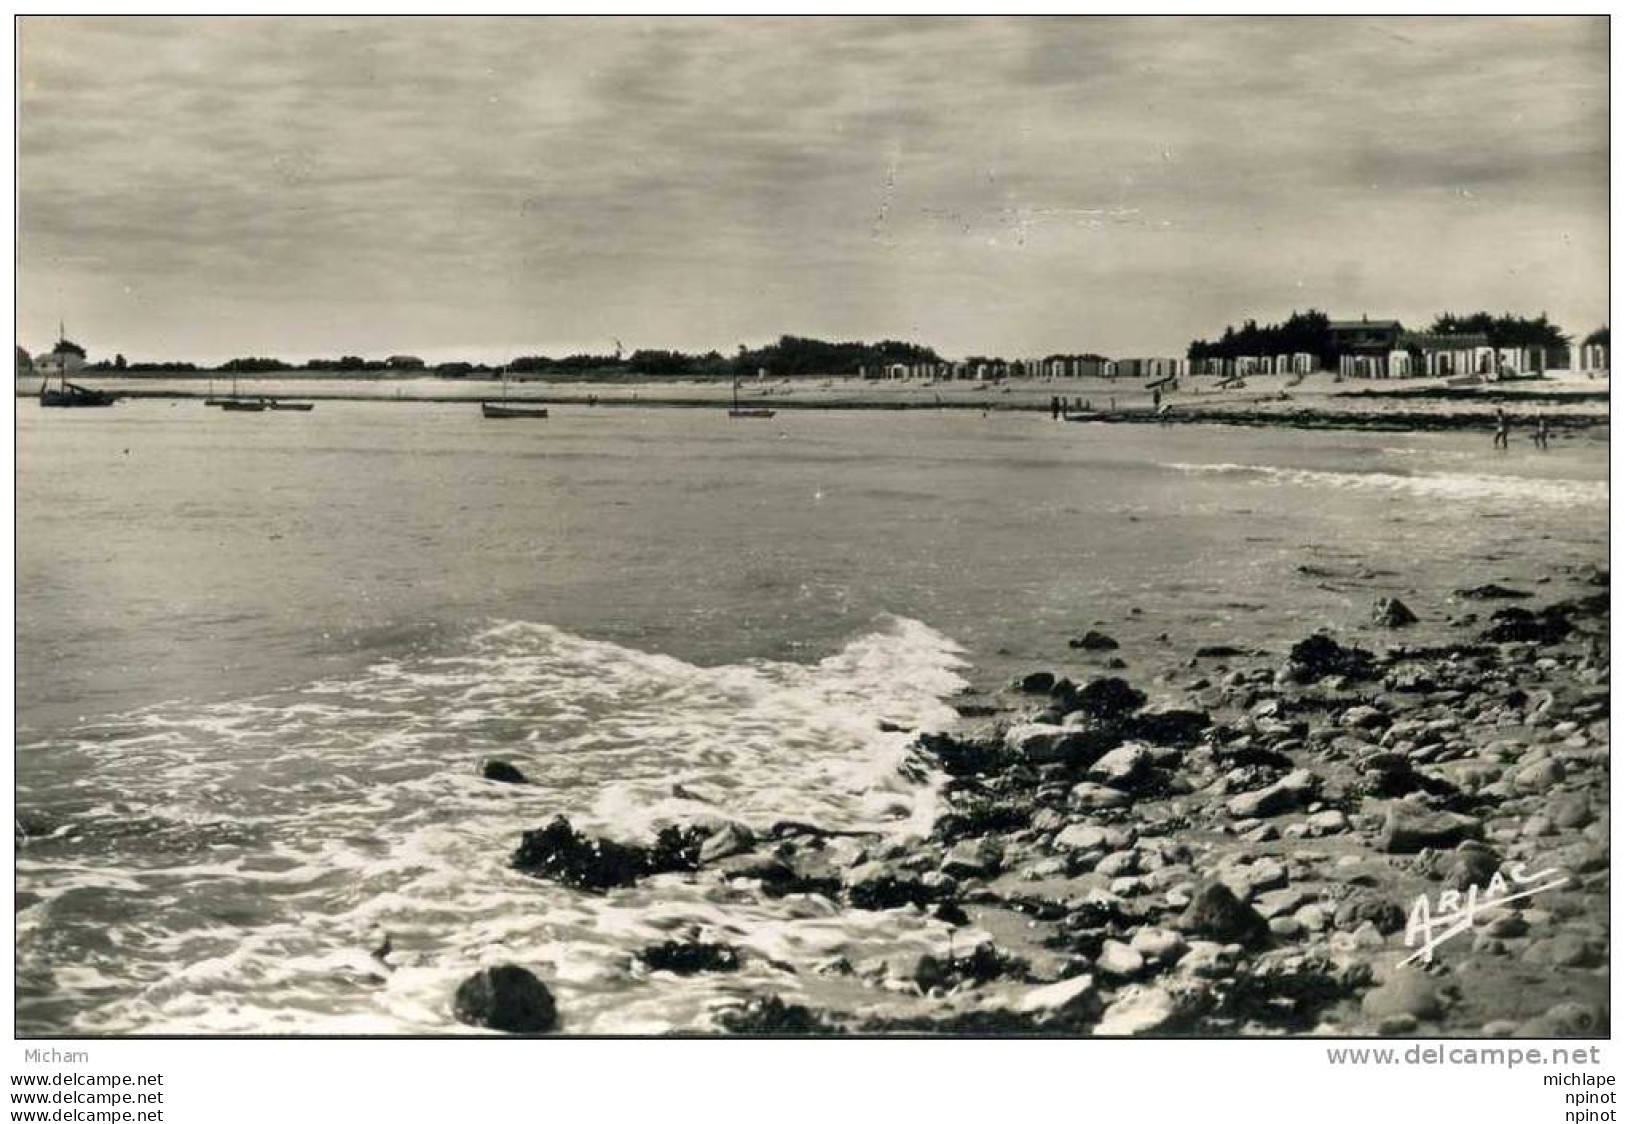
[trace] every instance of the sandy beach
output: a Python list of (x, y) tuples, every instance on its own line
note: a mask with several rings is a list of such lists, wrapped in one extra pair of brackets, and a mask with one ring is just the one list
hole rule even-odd
[[(1129, 379), (1016, 379), (997, 384), (844, 378), (760, 379), (740, 384), (741, 403), (781, 410), (945, 410), (1050, 412), (1053, 398), (1061, 398), (1066, 410), (1103, 423), (1212, 424), (1391, 431), (1493, 428), (1496, 408), (1506, 408), (1515, 424), (1531, 424), (1538, 410), (1553, 430), (1578, 430), (1608, 425), (1608, 376), (1571, 376), (1561, 371), (1551, 377), (1464, 388), (1448, 387), (1443, 379), (1335, 380), (1332, 375), (1248, 377), (1245, 387), (1226, 389), (1213, 378), (1189, 378), (1178, 389), (1158, 395)], [(534, 378), (497, 380), (380, 377), (348, 379), (281, 375), (238, 379), (239, 394), (318, 401), (397, 401), (404, 404), (504, 400), (560, 407), (716, 408), (733, 402), (733, 385), (727, 381), (571, 381)], [(100, 378), (87, 375), (79, 383), (133, 398), (201, 398), (232, 393), (230, 379), (197, 375), (183, 377)], [(16, 381), (18, 397), (37, 394), (38, 382), (27, 377)]]

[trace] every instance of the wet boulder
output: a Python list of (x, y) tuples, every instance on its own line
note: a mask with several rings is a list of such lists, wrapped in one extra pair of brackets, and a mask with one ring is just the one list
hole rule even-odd
[(1289, 652), (1288, 659), (1282, 670), (1283, 676), (1288, 682), (1311, 684), (1331, 676), (1339, 676), (1352, 680), (1367, 680), (1377, 677), (1374, 657), (1371, 652), (1355, 647), (1345, 647), (1325, 634), (1315, 634), (1293, 645)]
[(1015, 690), (1022, 693), (1035, 694), (1049, 694), (1055, 685), (1056, 679), (1053, 673), (1046, 671), (1038, 671), (1026, 675), (1016, 680), (1013, 685)]
[(1145, 694), (1118, 677), (1104, 677), (1090, 682), (1077, 692), (1075, 709), (1096, 718), (1110, 720), (1126, 718), (1145, 705), (1147, 698)]
[(1059, 764), (1074, 766), (1085, 765), (1122, 742), (1121, 734), (1113, 727), (1097, 723), (1087, 724), (1057, 725), (1045, 723), (1027, 723), (1010, 728), (1005, 737), (1005, 750), (1010, 757), (1031, 765)]
[(1083, 636), (1069, 641), (1069, 648), (1093, 651), (1102, 651), (1115, 650), (1120, 647), (1119, 643), (1112, 637), (1096, 630), (1089, 630)]
[(736, 972), (740, 965), (740, 957), (737, 950), (729, 945), (698, 940), (684, 941), (669, 940), (658, 944), (645, 947), (637, 955), (638, 959), (652, 971), (666, 971), (685, 976), (706, 972)]
[(1186, 709), (1169, 709), (1139, 713), (1127, 721), (1127, 732), (1133, 737), (1157, 745), (1187, 748), (1194, 746), (1200, 741), (1204, 731), (1210, 727), (1211, 719), (1205, 711)]
[(555, 1000), (546, 985), (527, 969), (509, 963), (482, 969), (458, 986), (454, 999), (454, 1016), (464, 1024), (517, 1034), (541, 1034), (555, 1029), (558, 1020)]
[(1492, 614), (1490, 627), (1481, 634), (1482, 641), (1495, 643), (1514, 642), (1554, 643), (1565, 639), (1574, 629), (1567, 616), (1550, 609), (1534, 612), (1515, 606), (1508, 606)]
[(1010, 755), (999, 743), (985, 739), (960, 737), (944, 733), (927, 733), (919, 736), (916, 744), (939, 763), (944, 772), (956, 777), (987, 775), (1002, 770), (1010, 763)]
[(500, 783), (517, 784), (527, 784), (527, 778), (517, 767), (508, 762), (497, 759), (487, 759), (480, 765), (480, 775), (483, 779)]
[(1399, 628), (1408, 626), (1417, 622), (1418, 618), (1413, 611), (1398, 598), (1388, 597), (1380, 599), (1374, 604), (1372, 612), (1372, 623), (1382, 628)]
[(934, 896), (917, 873), (879, 861), (872, 861), (859, 865), (847, 873), (845, 887), (849, 903), (856, 908), (871, 910), (887, 910), (909, 905), (925, 905)]
[(559, 815), (543, 828), (525, 832), (511, 861), (513, 866), (529, 876), (552, 880), (577, 889), (597, 891), (629, 885), (651, 872), (649, 851), (641, 846), (588, 837), (576, 832), (567, 819)]
[(788, 1003), (777, 996), (752, 997), (716, 1014), (716, 1023), (729, 1033), (748, 1035), (828, 1035), (841, 1033), (841, 1027), (826, 1016), (801, 1004)]

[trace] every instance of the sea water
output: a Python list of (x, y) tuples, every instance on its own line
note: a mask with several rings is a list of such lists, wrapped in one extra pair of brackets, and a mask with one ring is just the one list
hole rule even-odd
[[(525, 878), (507, 865), (521, 832), (564, 813), (581, 829), (633, 840), (665, 824), (732, 818), (762, 829), (784, 818), (885, 836), (928, 829), (939, 783), (907, 752), (913, 731), (948, 724), (955, 695), (1040, 666), (1087, 674), (1066, 640), (1098, 627), (1119, 639), (1128, 677), (1158, 695), (1154, 674), (1212, 642), (1278, 648), (1323, 625), (1361, 640), (1373, 597), (1397, 594), (1424, 617), (1414, 636), (1442, 635), (1453, 589), (1495, 580), (1524, 585), (1606, 560), (1606, 440), (1601, 432), (1497, 453), (1486, 434), (1408, 435), (1059, 423), (1039, 414), (793, 412), (735, 421), (720, 410), (558, 409), (549, 420), (486, 421), (468, 404), (322, 403), (311, 413), (224, 414), (193, 402), (134, 401), (103, 411), (41, 411), (21, 402), (18, 425), (17, 807), (28, 838), (18, 851), (18, 1028), (26, 1033), (429, 1033), (453, 1031), (451, 991), (476, 966), (508, 960), (537, 968), (558, 994), (568, 1031), (632, 1033), (706, 1028), (731, 995), (797, 991), (821, 962), (944, 945), (948, 928), (923, 916), (840, 911), (815, 898), (765, 899), (707, 876), (666, 875), (599, 896)], [(683, 979), (633, 966), (636, 949), (696, 930), (746, 950), (741, 973)], [(483, 782), (477, 765), (494, 756), (519, 765), (532, 785)]]

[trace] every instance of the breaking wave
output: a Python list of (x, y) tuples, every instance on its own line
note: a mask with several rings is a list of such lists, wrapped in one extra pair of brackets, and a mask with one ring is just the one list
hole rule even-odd
[(1541, 478), (1492, 474), (1467, 473), (1407, 474), (1382, 472), (1359, 473), (1228, 463), (1167, 463), (1159, 466), (1167, 470), (1196, 475), (1218, 475), (1248, 479), (1260, 484), (1401, 492), (1428, 499), (1479, 500), (1552, 506), (1581, 506), (1608, 503), (1607, 481)]
[[(892, 619), (813, 665), (763, 661), (704, 667), (531, 623), (498, 623), (454, 655), (381, 663), (351, 678), (320, 681), (291, 692), (212, 705), (153, 707), (20, 752), (88, 757), (70, 780), (20, 783), (19, 807), (65, 818), (19, 851), (18, 1026), (56, 1033), (425, 1033), (456, 1029), (448, 1010), (454, 984), (480, 964), (506, 959), (533, 965), (555, 982), (570, 1032), (638, 1032), (702, 1026), (720, 995), (783, 969), (870, 941), (897, 947), (897, 917), (837, 914), (811, 898), (764, 901), (706, 877), (669, 876), (597, 897), (523, 877), (507, 865), (521, 832), (562, 813), (584, 830), (640, 839), (666, 823), (725, 818), (763, 827), (786, 818), (852, 831), (907, 835), (930, 827), (939, 779), (907, 766), (911, 731), (952, 721), (946, 699), (964, 686), (957, 645), (917, 620)], [(731, 979), (645, 979), (627, 971), (631, 950), (694, 926), (746, 949), (746, 969)], [(478, 778), (477, 762), (493, 755), (516, 764), (533, 783), (501, 786)], [(935, 948), (946, 927), (920, 918), (918, 939)], [(386, 966), (368, 953), (387, 932), (394, 949)]]

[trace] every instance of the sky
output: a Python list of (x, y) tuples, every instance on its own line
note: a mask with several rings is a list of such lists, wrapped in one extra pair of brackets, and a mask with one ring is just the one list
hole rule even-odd
[(944, 355), (1172, 355), (1242, 319), (1276, 320), (1301, 307), (1423, 324), (1441, 311), (1545, 312), (1579, 336), (1607, 320), (1607, 23), (1605, 18), (595, 19), (25, 18), (19, 32), (18, 343), (45, 351), (61, 319), (95, 358), (213, 362), (240, 355), (465, 358), (660, 348), (731, 351), (791, 334), (843, 340), (893, 338), (928, 343)]

